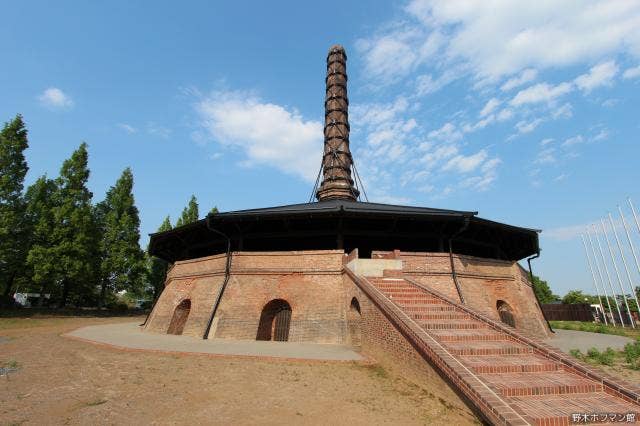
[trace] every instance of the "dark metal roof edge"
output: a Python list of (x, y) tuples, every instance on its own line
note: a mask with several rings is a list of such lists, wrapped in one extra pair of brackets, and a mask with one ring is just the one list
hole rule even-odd
[(523, 231), (533, 232), (537, 234), (543, 232), (540, 229), (530, 228), (512, 225), (483, 218), (477, 216), (472, 219), (477, 222), (484, 223), (491, 225)]
[(147, 234), (151, 237), (153, 237), (157, 235), (166, 235), (174, 233), (174, 231), (180, 231), (198, 227), (202, 225), (202, 224), (206, 224), (206, 217), (204, 218), (199, 220), (179, 227), (175, 227), (167, 231), (164, 231), (152, 233)]
[[(429, 216), (475, 216), (479, 212), (469, 211), (459, 211), (416, 206), (405, 206), (377, 203), (369, 203), (359, 202), (341, 203), (334, 200), (329, 201), (287, 205), (254, 209), (249, 209), (218, 213), (211, 215), (221, 218), (227, 218), (243, 216), (275, 216), (291, 214), (298, 214), (324, 212), (337, 212), (339, 211), (386, 214), (415, 214)], [(354, 206), (362, 206), (360, 209)], [(384, 206), (379, 208), (376, 206)]]

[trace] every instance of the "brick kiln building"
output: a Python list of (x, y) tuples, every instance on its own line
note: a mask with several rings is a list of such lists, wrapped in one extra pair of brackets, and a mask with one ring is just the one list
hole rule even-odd
[(539, 254), (538, 231), (481, 219), (473, 212), (359, 202), (360, 192), (352, 176), (353, 164), (349, 143), (346, 55), (342, 46), (332, 46), (327, 57), (324, 141), (320, 184), (314, 190), (317, 202), (214, 214), (190, 225), (151, 235), (150, 253), (172, 263), (164, 288), (145, 325), (145, 331), (211, 338), (250, 339), (359, 345), (365, 354), (409, 372), (414, 377), (445, 382), (454, 397), (459, 397), (490, 423), (531, 424), (552, 420), (565, 425), (580, 406), (588, 413), (595, 411), (638, 412), (639, 388), (607, 378), (537, 340), (551, 334), (534, 293), (528, 273), (516, 262)]

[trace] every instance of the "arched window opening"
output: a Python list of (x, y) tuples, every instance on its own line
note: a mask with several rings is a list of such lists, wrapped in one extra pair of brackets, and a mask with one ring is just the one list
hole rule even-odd
[(289, 303), (281, 299), (276, 299), (267, 303), (264, 307), (262, 311), (257, 333), (256, 340), (272, 341), (288, 341), (291, 316), (292, 311)]
[(347, 324), (349, 331), (349, 337), (350, 341), (353, 346), (361, 346), (361, 310), (360, 305), (356, 297), (352, 297), (349, 309), (347, 313)]
[(168, 329), (166, 334), (180, 335), (182, 334), (191, 309), (191, 302), (189, 299), (185, 299), (176, 307)]
[(510, 305), (506, 302), (502, 300), (498, 300), (496, 306), (500, 319), (502, 322), (515, 328), (516, 327), (515, 318), (513, 314), (513, 311)]

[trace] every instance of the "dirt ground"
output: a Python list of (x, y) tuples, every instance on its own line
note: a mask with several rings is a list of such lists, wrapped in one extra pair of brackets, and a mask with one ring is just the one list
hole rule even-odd
[(0, 424), (297, 424), (388, 424), (393, 425), (438, 424), (461, 425), (479, 423), (467, 408), (457, 406), (438, 397), (438, 389), (429, 389), (429, 384), (418, 386), (379, 366), (353, 363), (311, 363), (128, 352), (64, 338), (61, 334), (86, 325), (133, 321), (131, 317), (117, 318), (0, 318), (0, 354), (0, 365), (17, 365), (18, 371), (0, 379)]

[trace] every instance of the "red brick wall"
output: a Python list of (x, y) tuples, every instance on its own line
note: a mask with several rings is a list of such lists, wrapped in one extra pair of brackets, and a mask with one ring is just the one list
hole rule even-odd
[[(348, 306), (343, 303), (344, 295), (341, 273), (344, 251), (322, 251), (274, 252), (234, 252), (232, 258), (231, 274), (210, 333), (210, 337), (255, 340), (262, 308), (273, 299), (287, 300), (292, 309), (289, 341), (329, 343), (344, 343), (347, 337), (346, 314)], [(175, 308), (185, 297), (192, 297), (192, 309), (183, 334), (201, 336), (204, 332), (218, 291), (224, 277), (225, 255), (218, 255), (199, 259), (177, 262), (168, 277), (166, 286), (150, 318), (146, 329), (165, 333)]]
[[(535, 297), (526, 272), (515, 262), (495, 260), (454, 254), (453, 256), (456, 272), (463, 296), (467, 305), (497, 320), (500, 320), (496, 307), (498, 300), (506, 301), (513, 309), (517, 329), (530, 335), (542, 338), (548, 337), (549, 331)], [(396, 252), (395, 257), (403, 260), (403, 272), (415, 280), (459, 301), (458, 293), (452, 277), (450, 259), (448, 253), (420, 253)], [(385, 252), (376, 252), (377, 256), (383, 257)], [(395, 255), (392, 251), (387, 255)]]
[[(231, 275), (209, 337), (244, 339), (255, 339), (262, 309), (270, 300), (282, 298), (292, 306), (291, 328), (288, 340), (302, 342), (347, 343), (351, 340), (347, 315), (353, 294), (348, 291), (342, 280), (344, 252), (336, 250), (323, 251), (275, 252), (233, 252)], [(546, 337), (548, 331), (538, 308), (526, 275), (516, 263), (454, 255), (454, 262), (464, 298), (469, 306), (494, 318), (499, 319), (496, 307), (497, 300), (504, 300), (513, 308), (517, 329), (538, 337)], [(149, 319), (146, 330), (165, 333), (176, 306), (187, 297), (191, 300), (191, 310), (183, 334), (201, 337), (206, 327), (216, 296), (224, 277), (225, 254), (177, 262), (168, 275), (166, 287)], [(454, 299), (458, 297), (451, 273), (449, 256), (445, 253), (424, 253), (376, 252), (378, 258), (399, 258), (403, 260), (403, 272), (412, 278)]]
[(381, 311), (358, 287), (346, 273), (343, 277), (346, 297), (345, 302), (351, 303), (351, 298), (356, 297), (360, 304), (361, 310), (361, 349), (363, 353), (385, 367), (397, 371), (409, 380), (419, 385), (427, 383), (437, 396), (441, 397), (461, 409), (468, 412), (467, 406), (452, 389), (450, 384), (444, 381), (440, 375), (431, 365), (413, 346), (410, 339), (406, 338), (398, 329)]

